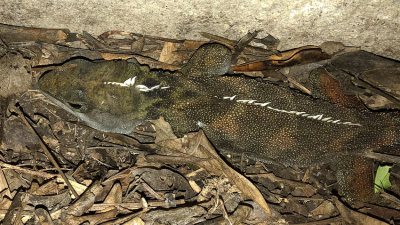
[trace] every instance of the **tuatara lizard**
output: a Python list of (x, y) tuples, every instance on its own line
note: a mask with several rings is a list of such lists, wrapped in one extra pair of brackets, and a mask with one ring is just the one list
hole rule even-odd
[(347, 108), (310, 97), (292, 90), (240, 76), (225, 75), (230, 68), (231, 52), (227, 47), (219, 44), (206, 44), (199, 48), (188, 62), (180, 71), (172, 72), (153, 70), (136, 62), (118, 61), (93, 62), (82, 59), (71, 60), (61, 69), (54, 70), (44, 74), (39, 81), (39, 86), (43, 93), (60, 106), (84, 121), (90, 126), (101, 131), (129, 134), (142, 122), (163, 116), (171, 125), (177, 135), (182, 135), (202, 128), (218, 150), (243, 154), (260, 161), (274, 161), (290, 166), (308, 166), (341, 162), (351, 156), (360, 155), (367, 151), (387, 147), (399, 147), (400, 133), (400, 122), (382, 113), (374, 113)]

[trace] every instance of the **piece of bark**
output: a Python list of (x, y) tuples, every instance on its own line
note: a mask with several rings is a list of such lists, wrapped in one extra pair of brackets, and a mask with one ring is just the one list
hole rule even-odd
[(54, 44), (60, 41), (63, 41), (67, 39), (71, 36), (73, 36), (68, 29), (56, 29), (36, 28), (32, 28), (2, 24), (0, 24), (0, 37), (6, 44), (17, 42), (39, 41), (48, 43), (52, 43)]

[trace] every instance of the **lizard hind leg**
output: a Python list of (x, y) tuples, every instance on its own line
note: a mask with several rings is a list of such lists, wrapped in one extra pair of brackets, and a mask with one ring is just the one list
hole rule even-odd
[(374, 175), (373, 174), (373, 160), (364, 157), (347, 155), (342, 157), (344, 158), (338, 162), (336, 175), (338, 180), (338, 184), (339, 194), (343, 196), (348, 202), (359, 201), (367, 202), (370, 201), (374, 194), (373, 191), (374, 186), (373, 179)]
[[(400, 207), (397, 203), (385, 198), (374, 192), (374, 175), (375, 171), (374, 160), (372, 159), (361, 156), (355, 156), (347, 155), (342, 158), (337, 166), (337, 174), (339, 194), (343, 197), (346, 202), (353, 206), (357, 208), (358, 203), (363, 202), (380, 206), (393, 208), (396, 209), (400, 209)], [(377, 216), (383, 216), (382, 214)]]
[(198, 48), (187, 63), (181, 70), (182, 73), (188, 76), (217, 76), (226, 74), (230, 69), (232, 57), (232, 53), (230, 49), (224, 45), (215, 43), (205, 44)]

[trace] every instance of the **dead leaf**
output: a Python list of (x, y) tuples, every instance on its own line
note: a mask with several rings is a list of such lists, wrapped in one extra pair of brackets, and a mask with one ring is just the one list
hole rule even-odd
[(0, 197), (1, 195), (0, 199), (3, 199), (5, 197), (12, 198), (12, 196), (8, 186), (7, 181), (5, 177), (3, 172), (3, 168), (0, 167)]
[(90, 225), (101, 224), (104, 222), (109, 221), (113, 219), (117, 216), (117, 210), (115, 209), (103, 213), (99, 213), (92, 215), (76, 216), (70, 215), (67, 217), (65, 219), (62, 224), (75, 225), (79, 225), (84, 223)]
[[(159, 141), (158, 145), (162, 146), (166, 146), (179, 152), (183, 150), (188, 154), (194, 157), (202, 158), (207, 160), (197, 162), (196, 164), (201, 167), (205, 169), (209, 172), (218, 176), (227, 177), (230, 181), (230, 182), (238, 187), (248, 199), (251, 199), (261, 206), (265, 211), (268, 215), (272, 215), (268, 206), (268, 205), (262, 195), (259, 191), (250, 181), (227, 165), (219, 156), (215, 150), (212, 145), (208, 140), (203, 131), (200, 131), (195, 133), (191, 133), (181, 139), (169, 139), (165, 140), (165, 132), (171, 127), (165, 127), (161, 130), (164, 141)], [(157, 134), (158, 132), (157, 128), (156, 126)], [(172, 135), (168, 136), (171, 137)]]
[(232, 66), (232, 70), (237, 72), (250, 71), (259, 71), (272, 69), (276, 69), (284, 67), (292, 66), (298, 64), (305, 64), (313, 62), (319, 61), (330, 58), (330, 56), (324, 52), (317, 46), (306, 46), (286, 51), (282, 52), (278, 55), (274, 55), (267, 57), (267, 59), (263, 61), (253, 62), (241, 64), (242, 65)]
[(336, 213), (337, 215), (337, 211), (334, 205), (331, 201), (327, 200), (326, 200), (322, 202), (318, 207), (311, 211), (311, 215), (315, 218), (319, 220), (324, 219), (331, 217), (333, 217)]
[(157, 135), (155, 141), (156, 144), (166, 140), (172, 139), (176, 139), (177, 137), (175, 136), (169, 123), (167, 123), (163, 117), (158, 118), (160, 119), (150, 121), (155, 125), (156, 132), (157, 130)]
[[(109, 193), (104, 201), (104, 203), (108, 204), (115, 203), (121, 203), (122, 201), (122, 188), (120, 183), (118, 182), (116, 182), (113, 186)], [(111, 207), (101, 210), (100, 212), (104, 212), (115, 209), (115, 207), (111, 206)]]
[(170, 64), (172, 64), (177, 61), (181, 61), (179, 57), (177, 57), (174, 53), (178, 48), (180, 44), (181, 43), (165, 42), (158, 61)]
[(194, 224), (205, 220), (200, 217), (206, 214), (206, 210), (200, 206), (196, 205), (194, 206), (177, 208), (168, 210), (151, 211), (146, 214), (142, 218), (145, 223), (149, 225), (164, 224), (174, 224), (179, 225)]
[(52, 219), (48, 211), (42, 208), (38, 208), (36, 209), (35, 210), (35, 214), (37, 217), (39, 221), (36, 221), (40, 224), (45, 225), (52, 225), (54, 224)]
[(23, 58), (23, 56), (17, 53), (8, 53), (1, 58), (0, 59), (0, 78), (1, 82), (0, 89), (0, 96), (5, 97), (22, 92), (26, 91), (30, 87), (32, 79), (30, 75), (27, 70), (28, 64), (27, 60)]
[(137, 217), (134, 218), (122, 224), (123, 225), (145, 225), (145, 224), (141, 218)]
[(79, 198), (78, 200), (74, 202), (74, 204), (69, 207), (67, 213), (73, 216), (80, 216), (87, 212), (87, 211), (94, 203), (97, 195), (99, 195), (103, 189), (100, 181), (95, 181)]
[(27, 194), (26, 195), (29, 200), (29, 203), (33, 205), (34, 206), (43, 206), (50, 210), (56, 210), (64, 207), (71, 203), (71, 197), (68, 191), (67, 190), (63, 190), (62, 192), (56, 195), (45, 195), (41, 196), (37, 195)]
[(337, 208), (339, 211), (344, 220), (349, 224), (360, 225), (368, 224), (369, 225), (387, 225), (389, 224), (374, 218), (361, 213), (355, 211), (348, 208), (335, 197), (333, 199)]

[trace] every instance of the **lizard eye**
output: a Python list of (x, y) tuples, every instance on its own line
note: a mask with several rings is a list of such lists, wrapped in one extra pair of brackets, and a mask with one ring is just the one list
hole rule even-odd
[(83, 105), (72, 103), (67, 103), (73, 108), (79, 110), (82, 106)]
[(68, 104), (72, 110), (79, 112), (83, 112), (86, 111), (86, 107), (83, 105), (78, 103), (74, 103), (68, 102)]

